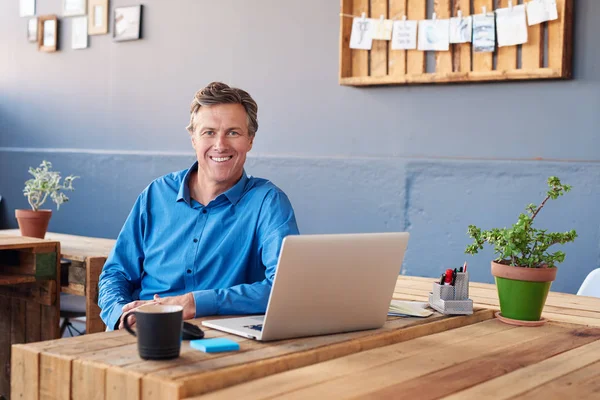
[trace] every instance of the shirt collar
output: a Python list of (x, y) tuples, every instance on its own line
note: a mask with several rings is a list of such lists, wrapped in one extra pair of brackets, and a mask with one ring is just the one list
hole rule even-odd
[[(232, 187), (217, 197), (224, 195), (234, 206), (239, 201), (243, 194), (247, 183), (248, 183), (249, 179), (244, 169), (242, 175), (242, 176), (238, 182)], [(185, 174), (178, 192), (177, 201), (184, 200), (188, 204), (190, 204), (190, 198), (189, 185), (188, 185), (191, 173), (198, 169), (198, 164), (196, 161), (188, 170)]]

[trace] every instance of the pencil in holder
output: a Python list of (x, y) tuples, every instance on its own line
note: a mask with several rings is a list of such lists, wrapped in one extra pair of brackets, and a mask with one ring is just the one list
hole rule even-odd
[(443, 314), (454, 315), (469, 315), (473, 313), (473, 302), (468, 297), (469, 292), (468, 288), (469, 284), (468, 273), (456, 273), (455, 285), (444, 285), (434, 282), (432, 291), (429, 295), (429, 303), (430, 307)]

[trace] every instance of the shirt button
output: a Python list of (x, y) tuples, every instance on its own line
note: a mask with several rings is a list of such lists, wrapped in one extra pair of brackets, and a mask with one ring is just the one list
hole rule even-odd
[(194, 243), (197, 243), (198, 241), (197, 237), (196, 239), (195, 237), (193, 240)]
[(187, 273), (190, 274), (192, 273), (192, 270), (191, 269), (187, 269)]
[(202, 211), (203, 214), (206, 214), (207, 212), (206, 208), (205, 210), (204, 208)]

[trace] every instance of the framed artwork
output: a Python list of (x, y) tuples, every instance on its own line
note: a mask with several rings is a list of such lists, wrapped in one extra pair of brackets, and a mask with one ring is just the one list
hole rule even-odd
[(38, 19), (38, 50), (45, 52), (53, 52), (57, 50), (58, 32), (58, 20), (56, 15), (48, 15), (44, 16), (40, 16)]
[(87, 5), (86, 0), (63, 0), (63, 16), (67, 17), (72, 16), (80, 16), (86, 14), (86, 9)]
[(76, 17), (72, 19), (72, 49), (84, 49), (88, 47), (88, 24), (87, 17), (84, 16), (80, 17)]
[(32, 18), (28, 20), (27, 37), (28, 41), (33, 42), (37, 42), (37, 33), (38, 23), (37, 18)]
[(88, 0), (88, 35), (99, 35), (108, 33), (108, 0)]
[(114, 11), (114, 26), (113, 37), (115, 41), (121, 41), (136, 40), (141, 38), (142, 7), (142, 5), (135, 5), (137, 6), (120, 7), (116, 7)]
[(20, 11), (20, 16), (23, 17), (31, 17), (35, 16), (35, 0), (21, 0), (19, 1)]

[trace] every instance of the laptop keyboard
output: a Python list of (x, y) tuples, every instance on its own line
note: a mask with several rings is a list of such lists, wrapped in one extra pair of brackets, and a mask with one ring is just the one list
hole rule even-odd
[(246, 328), (258, 331), (262, 331), (263, 324), (256, 324), (254, 325), (245, 325), (244, 328)]

